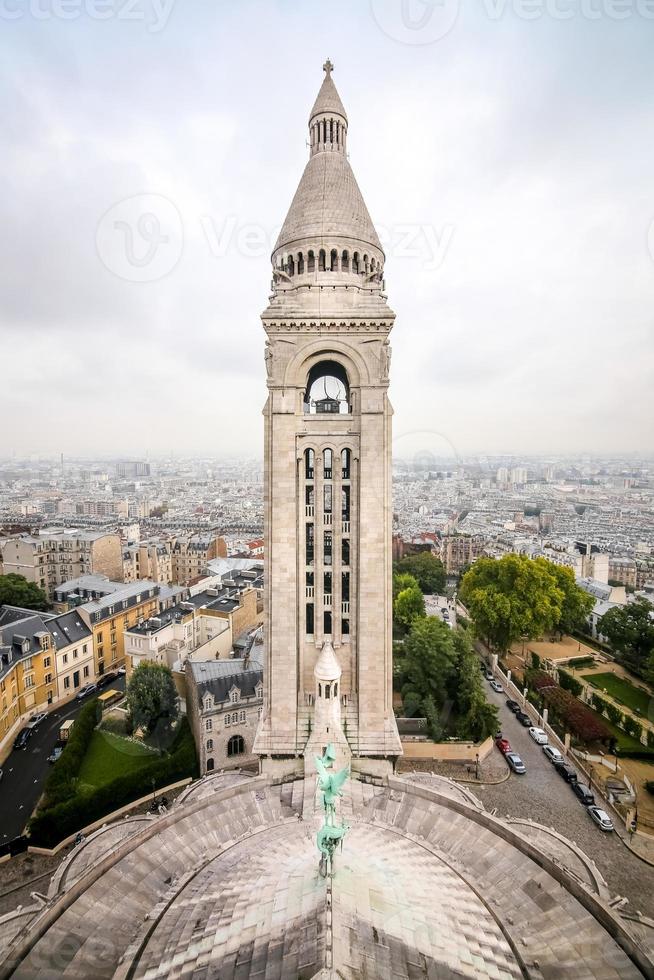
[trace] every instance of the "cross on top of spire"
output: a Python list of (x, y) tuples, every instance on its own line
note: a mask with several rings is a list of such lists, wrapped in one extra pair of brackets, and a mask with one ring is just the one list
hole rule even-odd
[(328, 58), (324, 64), (323, 66), (323, 70), (328, 74), (326, 75), (330, 75), (334, 68), (334, 66), (330, 59)]

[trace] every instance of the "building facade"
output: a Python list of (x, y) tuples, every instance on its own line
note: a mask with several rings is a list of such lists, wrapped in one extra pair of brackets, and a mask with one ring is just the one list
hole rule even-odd
[(44, 531), (37, 536), (25, 535), (9, 538), (0, 542), (4, 574), (16, 573), (37, 584), (51, 599), (57, 586), (71, 579), (88, 574), (104, 575), (121, 580), (123, 571), (121, 538), (116, 534), (99, 532), (67, 531)]
[(310, 767), (315, 747), (331, 740), (315, 727), (316, 664), (326, 643), (332, 647), (342, 673), (338, 691), (354, 767), (387, 772), (402, 750), (392, 709), (391, 539), (392, 517), (391, 454), (391, 408), (388, 398), (390, 356), (389, 335), (395, 319), (383, 289), (384, 253), (347, 158), (348, 119), (326, 62), (325, 77), (309, 119), (310, 157), (274, 249), (272, 297), (262, 319), (267, 338), (265, 349), (268, 395), (265, 411), (265, 526), (266, 586), (264, 613), (266, 642), (264, 711), (255, 746), (265, 771), (291, 770), (301, 758)]
[(187, 715), (195, 739), (201, 774), (209, 773), (217, 769), (256, 766), (259, 757), (254, 753), (253, 744), (262, 709), (263, 695), (263, 666), (253, 657), (246, 658), (200, 663), (188, 660), (185, 668), (187, 691)]

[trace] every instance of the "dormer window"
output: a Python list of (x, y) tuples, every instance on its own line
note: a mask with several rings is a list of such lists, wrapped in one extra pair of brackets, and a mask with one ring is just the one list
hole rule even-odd
[(214, 707), (214, 697), (210, 694), (206, 694), (204, 698), (203, 705), (205, 711), (211, 711)]
[(240, 699), (240, 691), (236, 688), (232, 688), (230, 692), (230, 703), (237, 703)]

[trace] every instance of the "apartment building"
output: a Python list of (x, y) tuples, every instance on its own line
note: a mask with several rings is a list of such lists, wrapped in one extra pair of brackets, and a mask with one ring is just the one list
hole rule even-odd
[(39, 613), (15, 607), (3, 606), (0, 610), (0, 744), (11, 737), (31, 714), (71, 698), (81, 686), (95, 680), (92, 637), (91, 631), (75, 612), (58, 615)]
[(213, 534), (195, 534), (188, 537), (177, 537), (174, 541), (172, 547), (172, 581), (177, 584), (188, 585), (200, 578), (205, 574), (208, 562), (213, 559), (227, 557), (227, 546), (224, 538)]
[(72, 530), (44, 530), (38, 536), (22, 535), (0, 541), (3, 574), (16, 573), (37, 584), (51, 599), (57, 586), (71, 579), (87, 574), (101, 574), (116, 579), (122, 578), (122, 549), (119, 535), (113, 533)]
[(127, 583), (143, 580), (148, 580), (160, 583), (169, 584), (173, 581), (172, 558), (172, 541), (155, 539), (128, 545), (123, 552), (123, 580)]
[(182, 666), (189, 659), (198, 662), (232, 657), (236, 639), (259, 624), (261, 618), (257, 598), (257, 589), (249, 585), (209, 588), (188, 597), (178, 604), (125, 630), (125, 652), (128, 672), (146, 660), (169, 666)]
[(619, 558), (611, 556), (609, 559), (608, 570), (608, 581), (619, 582), (624, 585), (635, 589), (637, 584), (637, 566), (635, 560), (626, 558)]
[(449, 535), (441, 538), (440, 554), (445, 570), (448, 575), (458, 574), (462, 569), (476, 560), (479, 556), (483, 554), (485, 542), (483, 536), (479, 535), (470, 536), (466, 535)]
[(98, 676), (125, 666), (125, 646), (124, 637), (125, 631), (144, 620), (157, 615), (160, 607), (160, 586), (151, 582), (139, 582), (124, 586), (120, 589), (79, 606), (77, 610), (81, 618), (92, 631), (95, 667), (95, 671)]

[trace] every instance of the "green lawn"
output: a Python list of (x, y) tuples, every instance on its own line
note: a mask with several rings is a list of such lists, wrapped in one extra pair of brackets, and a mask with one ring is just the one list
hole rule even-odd
[(93, 736), (82, 765), (79, 776), (80, 783), (87, 787), (97, 788), (110, 782), (117, 777), (136, 770), (158, 760), (157, 753), (140, 744), (133, 742), (110, 733), (96, 730)]
[(652, 698), (647, 692), (635, 687), (630, 683), (619, 676), (610, 672), (597, 674), (583, 674), (582, 678), (600, 691), (606, 689), (606, 692), (622, 704), (645, 717), (648, 715)]

